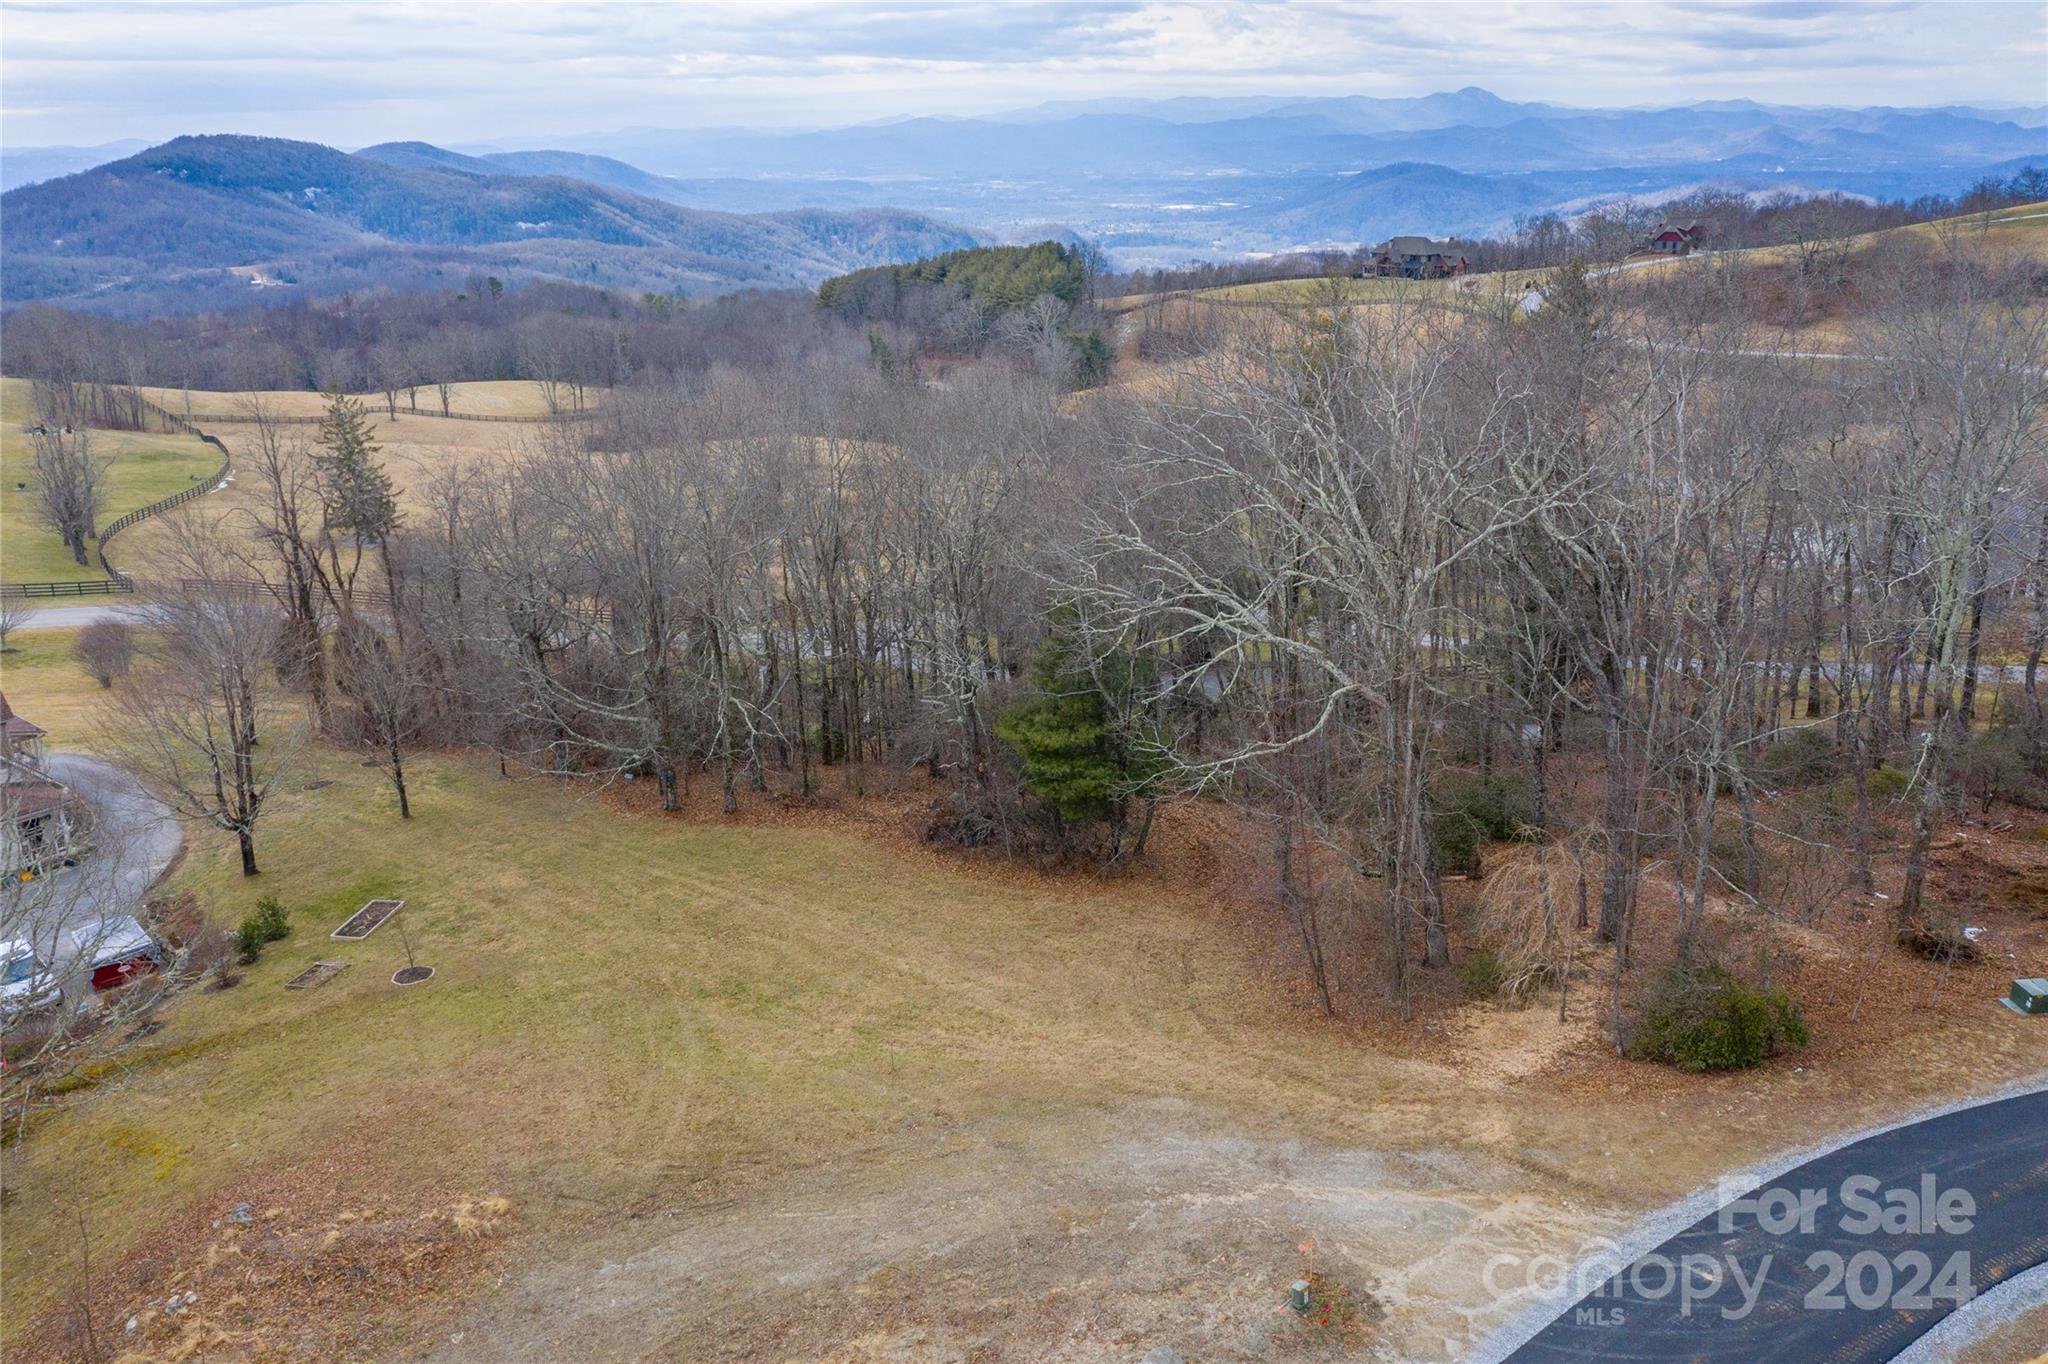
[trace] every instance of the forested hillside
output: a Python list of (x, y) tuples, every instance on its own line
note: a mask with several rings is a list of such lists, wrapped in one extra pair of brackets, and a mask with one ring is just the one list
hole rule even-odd
[(419, 154), (406, 164), (342, 153), (316, 144), (250, 137), (186, 137), (85, 173), (12, 191), (3, 199), (9, 237), (5, 301), (51, 300), (116, 312), (274, 301), (277, 290), (314, 295), (361, 287), (420, 288), (478, 271), (510, 279), (541, 277), (689, 295), (745, 287), (803, 287), (844, 268), (969, 245), (973, 234), (930, 218), (884, 209), (757, 216), (702, 212), (568, 177), (470, 173), (459, 158)]
[(1030, 354), (1049, 375), (1091, 384), (1108, 376), (1109, 352), (1089, 310), (1091, 267), (1087, 251), (1046, 240), (1033, 245), (979, 248), (947, 253), (901, 265), (874, 267), (824, 281), (817, 290), (820, 308), (841, 317), (866, 323), (886, 322), (909, 330), (924, 349), (947, 348), (976, 352), (994, 339)]

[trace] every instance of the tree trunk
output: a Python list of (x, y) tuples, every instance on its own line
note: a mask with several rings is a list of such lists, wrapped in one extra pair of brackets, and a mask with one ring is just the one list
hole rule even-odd
[(409, 797), (405, 777), (401, 749), (395, 737), (390, 744), (389, 749), (392, 776), (398, 800), (401, 819), (410, 819)]
[(248, 829), (242, 828), (236, 831), (241, 863), (241, 874), (245, 877), (253, 877), (259, 873), (255, 857), (252, 836)]

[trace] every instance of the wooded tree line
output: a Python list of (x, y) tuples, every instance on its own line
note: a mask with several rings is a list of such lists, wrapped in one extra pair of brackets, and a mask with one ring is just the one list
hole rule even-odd
[[(1474, 271), (1530, 269), (1560, 265), (1570, 260), (1615, 261), (1637, 251), (1660, 223), (1705, 226), (1709, 250), (1733, 250), (1770, 246), (1809, 246), (1962, 214), (1982, 213), (2048, 200), (2048, 171), (2030, 166), (2009, 177), (1987, 177), (1955, 197), (1928, 195), (1911, 200), (1868, 200), (1847, 195), (1761, 194), (1706, 188), (1657, 205), (1624, 199), (1570, 215), (1551, 213), (1519, 217), (1509, 232), (1488, 236), (1450, 236), (1449, 249), (1466, 257)], [(1206, 262), (1106, 276), (1099, 287), (1105, 296), (1170, 292), (1272, 280), (1370, 272), (1372, 253), (1368, 244), (1357, 250), (1290, 253), (1243, 261)]]
[(808, 293), (738, 293), (699, 303), (662, 295), (633, 296), (551, 283), (512, 288), (480, 275), (457, 293), (381, 294), (300, 303), (274, 309), (128, 321), (34, 305), (12, 311), (0, 336), (0, 364), (9, 375), (106, 386), (155, 386), (231, 392), (270, 390), (380, 392), (407, 406), (439, 411), (449, 382), (526, 379), (595, 388), (664, 379), (720, 368), (761, 368), (813, 353), (864, 354), (867, 344), (859, 328), (820, 313)]
[(521, 379), (539, 384), (553, 411), (581, 408), (593, 390), (665, 384), (718, 369), (767, 370), (818, 356), (865, 357), (874, 365), (914, 370), (926, 353), (1010, 359), (1068, 385), (1101, 383), (1108, 375), (1110, 354), (1087, 306), (1093, 256), (1048, 242), (1035, 247), (975, 249), (830, 280), (820, 292), (734, 293), (701, 302), (652, 293), (635, 296), (563, 284), (531, 284), (513, 289), (491, 276), (473, 276), (458, 293), (380, 293), (278, 307), (132, 321), (35, 305), (15, 310), (0, 337), (0, 365), (9, 374), (72, 387), (101, 405), (95, 424), (133, 428), (146, 418), (132, 390), (148, 386), (209, 391), (334, 391), (379, 394), (387, 411), (448, 412), (455, 382)]
[[(1225, 800), (1270, 833), (1277, 900), (1327, 1008), (1382, 992), (1406, 1005), (1419, 973), (1451, 964), (1446, 875), (1469, 868), (1476, 828), (1565, 859), (1527, 926), (1536, 960), (1556, 961), (1578, 931), (1613, 945), (1615, 1028), (1647, 883), (1677, 903), (1672, 955), (1711, 962), (1724, 949), (1713, 906), (1792, 916), (1811, 910), (1786, 868), (1816, 857), (1842, 886), (1888, 884), (1899, 931), (1949, 932), (1927, 890), (1928, 848), (1964, 799), (2044, 800), (2048, 742), (2039, 677), (2048, 631), (2048, 476), (2043, 447), (2048, 351), (2027, 265), (1871, 280), (1852, 364), (1764, 355), (1740, 322), (1663, 304), (1667, 281), (1569, 273), (1534, 316), (1488, 317), (1406, 301), (1282, 316), (1185, 365), (1161, 388), (1059, 401), (1057, 386), (1011, 367), (966, 366), (935, 386), (834, 354), (645, 387), (488, 462), (441, 467), (401, 513), (358, 408), (338, 396), (320, 433), (263, 423), (248, 427), (237, 478), (261, 491), (256, 510), (188, 526), (165, 631), (204, 659), (190, 696), (136, 671), (137, 712), (188, 750), (212, 744), (223, 827), (253, 825), (266, 786), (260, 696), (298, 694), (317, 726), (383, 765), (405, 814), (407, 755), (428, 743), (491, 750), (507, 775), (566, 781), (648, 780), (671, 809), (701, 780), (732, 810), (748, 789), (812, 795), (827, 776), (857, 792), (880, 770), (924, 767), (939, 784), (927, 832), (947, 842), (1119, 862), (1143, 850), (1156, 802), (1178, 794)], [(1903, 866), (1884, 866), (1879, 834), (1898, 798), (1913, 812)], [(170, 731), (142, 706), (214, 707), (208, 726)], [(219, 584), (253, 575), (276, 589), (254, 601)], [(263, 624), (210, 643), (227, 618)]]

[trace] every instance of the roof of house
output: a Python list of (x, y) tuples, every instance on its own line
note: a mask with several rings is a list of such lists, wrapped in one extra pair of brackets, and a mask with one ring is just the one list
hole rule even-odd
[(1394, 236), (1387, 244), (1385, 249), (1397, 255), (1422, 255), (1443, 254), (1449, 246), (1449, 242), (1439, 242), (1423, 236)]
[(15, 713), (5, 698), (4, 693), (0, 693), (0, 723), (4, 723), (5, 733), (10, 737), (39, 737), (47, 731)]
[(29, 770), (26, 775), (16, 775), (21, 770), (10, 764), (8, 779), (0, 784), (0, 807), (4, 807), (10, 817), (17, 820), (74, 803), (76, 798), (69, 788)]

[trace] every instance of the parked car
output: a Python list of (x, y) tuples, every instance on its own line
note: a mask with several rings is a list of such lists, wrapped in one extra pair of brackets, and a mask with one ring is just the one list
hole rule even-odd
[(19, 1019), (61, 1003), (61, 991), (55, 974), (50, 965), (27, 940), (18, 939), (0, 945), (0, 1022), (10, 1024)]
[(132, 915), (85, 924), (71, 931), (70, 939), (82, 970), (88, 973), (90, 984), (95, 992), (117, 988), (138, 976), (159, 971), (162, 960), (162, 949)]

